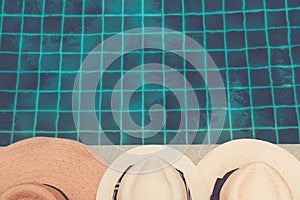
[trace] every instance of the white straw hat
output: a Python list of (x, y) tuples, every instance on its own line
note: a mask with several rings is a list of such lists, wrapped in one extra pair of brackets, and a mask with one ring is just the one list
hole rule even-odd
[[(154, 145), (141, 146), (130, 150), (126, 153), (118, 158), (106, 171), (101, 180), (97, 195), (97, 200), (136, 200), (140, 199), (147, 200), (175, 200), (208, 199), (207, 193), (208, 195), (207, 189), (201, 176), (198, 172), (193, 162), (180, 152), (170, 147)], [(175, 162), (170, 162), (176, 158)]]
[(288, 152), (281, 148), (275, 145), (270, 143), (252, 139), (242, 139), (228, 142), (216, 148), (207, 154), (199, 163), (197, 167), (199, 171), (204, 177), (209, 190), (208, 195), (210, 195), (212, 200), (255, 200), (259, 199), (268, 200), (296, 200), (300, 199), (300, 192), (299, 188), (300, 184), (300, 162)]

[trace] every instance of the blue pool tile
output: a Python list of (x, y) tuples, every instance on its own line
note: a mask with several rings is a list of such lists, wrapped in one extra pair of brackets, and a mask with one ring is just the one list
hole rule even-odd
[(17, 17), (13, 16), (11, 17), (3, 17), (3, 21), (2, 30), (3, 33), (8, 32), (20, 32), (21, 22), (22, 18), (21, 17)]
[(105, 4), (104, 9), (105, 7), (104, 13), (107, 14), (121, 14), (122, 12), (122, 2), (118, 0), (104, 0), (104, 6)]
[(78, 34), (82, 32), (82, 18), (80, 17), (66, 17), (64, 20), (64, 33), (69, 34), (73, 33)]
[(235, 128), (250, 128), (252, 126), (251, 117), (251, 113), (250, 109), (242, 109), (240, 110), (235, 110), (231, 111), (232, 122), (232, 126)]
[(244, 51), (229, 51), (227, 55), (228, 55), (228, 67), (248, 67), (247, 65), (246, 56), (246, 52)]
[(48, 35), (50, 36), (46, 35), (48, 36), (43, 36), (42, 47), (43, 52), (59, 52), (60, 50), (60, 48), (61, 36), (57, 35)]
[(273, 29), (275, 30), (270, 30), (268, 31), (269, 37), (269, 42), (270, 46), (274, 46), (287, 45), (288, 43), (288, 30), (286, 29)]
[(144, 21), (145, 26), (148, 27), (162, 27), (162, 17), (156, 16), (145, 16)]
[(17, 112), (16, 115), (14, 123), (15, 123), (15, 130), (18, 131), (32, 131), (33, 129), (34, 122), (35, 116), (34, 112)]
[(83, 52), (82, 58), (83, 56), (83, 60), (90, 52), (91, 51), (99, 44), (101, 43), (101, 35), (100, 35), (94, 34), (96, 35), (85, 35), (83, 38), (83, 45), (82, 49), (84, 53)]
[(47, 17), (44, 17), (43, 26), (43, 32), (46, 33), (60, 33), (61, 31), (61, 29), (62, 17), (58, 16), (51, 16)]
[(300, 32), (300, 28), (292, 28), (290, 29), (291, 31), (291, 35), (290, 39), (292, 44), (296, 45), (300, 45), (300, 36), (299, 38)]
[(266, 36), (265, 31), (247, 31), (247, 37), (248, 45), (249, 47), (253, 47), (266, 46)]
[(23, 11), (27, 14), (42, 14), (42, 7), (43, 1), (29, 0), (25, 0), (25, 11)]
[[(115, 145), (119, 145), (121, 142), (121, 136), (119, 136), (123, 133), (115, 132), (109, 133), (109, 132), (107, 133), (102, 133), (101, 136), (101, 145), (103, 142), (104, 146), (105, 144), (107, 145), (111, 145), (111, 144)], [(124, 145), (126, 144), (130, 144), (131, 138), (129, 138), (126, 136), (125, 135), (126, 139), (126, 141), (125, 139), (123, 143)], [(138, 141), (134, 141), (133, 144), (141, 144), (141, 142), (139, 139)]]
[(268, 89), (253, 89), (252, 92), (252, 99), (253, 105), (254, 107), (261, 106), (272, 106), (272, 93), (271, 88), (266, 88)]
[(17, 87), (21, 90), (35, 90), (37, 89), (38, 81), (38, 74), (36, 73), (21, 73), (19, 76), (19, 87)]
[(299, 1), (297, 0), (289, 0), (288, 3), (288, 7), (291, 8), (295, 8), (299, 7)]
[(281, 12), (275, 11), (271, 11), (267, 13), (268, 22), (268, 26), (271, 27), (283, 26), (287, 26), (286, 14), (287, 13), (283, 11)]
[(222, 144), (231, 140), (230, 137), (230, 132), (225, 130), (224, 129), (221, 133), (217, 142), (217, 144)]
[(269, 9), (276, 9), (285, 8), (285, 0), (275, 0), (277, 1), (271, 0), (266, 0), (266, 8)]
[(62, 55), (55, 53), (57, 54), (43, 54), (41, 57), (41, 65), (40, 67), (41, 71), (53, 70), (57, 70), (59, 69), (60, 61), (60, 56)]
[(62, 111), (72, 111), (72, 98), (73, 92), (71, 91), (67, 92), (61, 92), (60, 95), (61, 99), (60, 97), (59, 108)]
[(246, 69), (230, 69), (229, 74), (229, 82), (231, 87), (247, 87), (249, 85), (248, 80), (248, 70)]
[(22, 130), (14, 132), (13, 137), (13, 143), (16, 142), (30, 138), (34, 137), (33, 136), (33, 134), (31, 133), (26, 132), (22, 132)]
[(142, 27), (142, 17), (133, 17), (129, 16), (131, 17), (125, 17), (124, 22), (124, 29), (125, 31), (128, 30)]
[(203, 47), (204, 41), (204, 33), (202, 33), (198, 32), (200, 33), (194, 32), (190, 33), (185, 34), (190, 38), (194, 40), (198, 43)]
[(17, 109), (25, 110), (24, 109), (34, 110), (36, 105), (36, 99), (37, 95), (36, 92), (19, 92), (18, 94), (17, 105)]
[(294, 96), (294, 88), (292, 87), (287, 87), (285, 88), (276, 88), (274, 89), (275, 103), (277, 105), (295, 105)]
[(213, 15), (206, 15), (205, 18), (205, 29), (208, 30), (223, 30), (224, 28), (223, 17), (224, 16), (220, 14), (217, 14)]
[(22, 13), (22, 7), (23, 5), (22, 0), (5, 0), (5, 4), (4, 11), (6, 13), (15, 14)]
[(232, 89), (230, 92), (230, 104), (232, 108), (248, 107), (250, 106), (250, 102), (249, 89)]
[(194, 144), (203, 144), (204, 140), (204, 139), (207, 135), (207, 131), (197, 131), (199, 132), (194, 132), (190, 133), (193, 138), (193, 140), (189, 143)]
[(255, 109), (254, 110), (254, 123), (255, 127), (274, 127), (274, 112), (273, 108), (260, 108), (262, 109), (257, 108)]
[(138, 0), (126, 0), (128, 1), (124, 1), (124, 13), (127, 14), (140, 14), (142, 13), (142, 9), (141, 2)]
[(6, 35), (2, 34), (1, 39), (1, 48), (0, 50), (3, 51), (7, 51), (18, 52), (19, 48), (20, 41), (20, 37), (17, 35)]
[(80, 36), (66, 35), (63, 38), (63, 44), (62, 48), (63, 52), (68, 52), (68, 53), (72, 52), (73, 53), (80, 52), (81, 50), (81, 38)]
[(221, 0), (208, 1), (210, 0), (206, 1), (201, 1), (204, 2), (204, 11), (207, 12), (211, 12), (222, 11), (223, 7), (223, 1)]
[(176, 16), (173, 15), (169, 16), (165, 16), (164, 21), (165, 19), (165, 28), (167, 28), (172, 29), (178, 31), (182, 31), (183, 27), (182, 26), (182, 17), (180, 16)]
[(261, 29), (265, 28), (265, 21), (264, 12), (250, 12), (246, 13), (246, 23), (247, 29)]
[(72, 112), (62, 113), (61, 111), (59, 114), (58, 127), (58, 129), (62, 131), (72, 131), (76, 130), (76, 128), (74, 123), (73, 116)]
[(0, 146), (6, 146), (10, 144), (11, 134), (12, 133), (2, 132), (0, 130), (0, 135), (1, 139), (0, 142)]
[(121, 17), (105, 17), (104, 20), (104, 31), (107, 32), (119, 32), (123, 31), (121, 30), (122, 24), (121, 26), (122, 21)]
[(270, 86), (270, 76), (269, 69), (251, 69), (250, 75), (251, 79), (251, 85), (254, 86)]
[(226, 36), (227, 38), (226, 37), (227, 47), (229, 49), (236, 49), (245, 48), (245, 32), (243, 31), (230, 31), (232, 32), (227, 32)]
[(203, 10), (203, 1), (187, 0), (184, 1), (185, 8), (185, 12), (202, 12)]
[(84, 32), (87, 33), (101, 33), (102, 31), (102, 18), (100, 17), (85, 17), (84, 20)]
[(167, 13), (181, 13), (182, 11), (182, 1), (180, 0), (174, 0), (170, 1), (164, 1), (165, 5), (164, 3), (164, 12)]
[(251, 110), (249, 109), (241, 109), (239, 110), (234, 110), (231, 112), (232, 120), (233, 129), (241, 128), (250, 128), (252, 125), (251, 114)]
[(255, 66), (259, 67), (264, 66), (268, 66), (268, 49), (263, 48), (261, 49), (254, 49), (248, 50), (249, 62), (250, 66), (256, 67)]
[(275, 130), (271, 129), (257, 129), (259, 130), (255, 130), (256, 135), (256, 139), (267, 141), (273, 143), (277, 143), (276, 138), (276, 134)]
[(53, 134), (56, 129), (57, 112), (51, 112), (39, 111), (37, 114), (37, 119), (36, 130), (41, 131), (53, 131)]
[(64, 54), (60, 55), (62, 56), (62, 70), (67, 71), (77, 71), (79, 69), (80, 65), (80, 54)]
[(26, 70), (26, 71), (31, 70), (37, 70), (39, 65), (39, 59), (40, 55), (38, 54), (21, 54), (20, 62), (21, 64), (20, 69), (21, 71)]
[(296, 108), (291, 108), (285, 107), (283, 108), (277, 108), (276, 110), (277, 114), (277, 118), (278, 126), (282, 127), (287, 126), (298, 126), (298, 124), (296, 112)]
[[(14, 104), (15, 96), (16, 95), (15, 92), (11, 91), (13, 92), (0, 92), (0, 110), (7, 110), (12, 109), (14, 108)], [(1, 123), (2, 125), (2, 122), (0, 119)]]
[(40, 90), (57, 90), (58, 84), (58, 74), (56, 73), (40, 73)]
[(148, 136), (146, 132), (144, 135), (145, 135), (144, 144), (163, 144), (164, 142), (164, 135), (166, 135), (162, 132), (159, 132), (153, 135), (154, 134), (150, 134)]
[(233, 139), (241, 139), (248, 138), (252, 139), (253, 138), (253, 134), (251, 130), (235, 130), (237, 131), (233, 131)]
[(284, 48), (286, 49), (271, 49), (271, 64), (274, 65), (289, 65), (291, 64), (290, 57), (290, 53), (288, 48)]
[(206, 44), (206, 49), (218, 49), (216, 48), (220, 49), (224, 48), (224, 34), (222, 33), (205, 33), (206, 41), (205, 40)]
[[(295, 93), (297, 101), (299, 104), (300, 100), (300, 86), (296, 86), (296, 95)], [(298, 108), (298, 112), (300, 113), (300, 108)]]
[(300, 65), (300, 55), (299, 57), (300, 53), (300, 46), (295, 46), (297, 47), (293, 47), (292, 50), (292, 56), (294, 64), (296, 64)]
[(53, 92), (49, 93), (48, 92), (44, 93), (39, 93), (39, 109), (46, 110), (56, 110), (57, 108), (58, 94), (57, 92)]
[(198, 31), (196, 30), (200, 31), (203, 30), (203, 17), (200, 15), (189, 15), (185, 16), (185, 30), (188, 31)]
[(263, 1), (265, 0), (253, 0), (249, 1), (245, 1), (245, 9), (248, 10), (260, 9), (263, 8), (264, 4), (263, 6)]
[(41, 18), (39, 17), (24, 17), (24, 19), (23, 32), (28, 33), (40, 33), (41, 31)]
[(13, 116), (13, 113), (11, 112), (0, 112), (0, 122), (1, 120), (0, 127), (0, 133), (1, 131), (2, 130), (11, 130), (13, 119), (12, 120)]
[(243, 13), (228, 13), (230, 14), (226, 14), (226, 28), (229, 29), (243, 29), (244, 27), (244, 17)]
[(226, 66), (225, 56), (225, 52), (223, 51), (210, 51), (212, 52), (208, 52), (211, 57), (214, 61), (217, 67), (220, 68), (225, 68)]
[(45, 14), (57, 14), (62, 13), (62, 11), (63, 1), (51, 0), (46, 0), (45, 3), (46, 1), (45, 6)]
[(2, 72), (4, 73), (0, 73), (0, 89), (7, 90), (15, 90), (16, 86), (16, 73), (6, 73)]
[(39, 52), (40, 50), (40, 36), (34, 36), (28, 35), (24, 35), (22, 39), (22, 51), (25, 52)]
[(243, 0), (225, 0), (225, 9), (229, 11), (233, 11), (234, 9), (234, 11), (238, 10), (239, 11), (243, 9)]
[(67, 90), (72, 91), (73, 89), (75, 80), (77, 73), (63, 73), (65, 74), (61, 74), (61, 82), (60, 89), (63, 90)]
[(14, 53), (16, 54), (5, 53), (1, 53), (0, 56), (0, 70), (17, 70), (18, 66), (18, 54)]
[(67, 0), (69, 1), (65, 1), (65, 14), (82, 14), (82, 1), (80, 0)]
[(292, 74), (292, 70), (291, 68), (287, 68), (273, 67), (272, 70), (272, 75), (273, 85), (276, 86), (280, 86), (285, 85), (292, 84), (292, 79), (293, 81)]
[(162, 2), (159, 0), (147, 0), (149, 1), (144, 1), (144, 12), (147, 13), (161, 13), (162, 11)]
[(281, 144), (298, 144), (299, 142), (299, 130), (297, 129), (279, 129), (278, 132), (279, 139)]
[(300, 14), (300, 10), (290, 10), (289, 13), (290, 26), (300, 26), (300, 19), (299, 21)]
[(293, 83), (300, 85), (300, 66), (296, 67), (294, 67), (295, 79), (294, 80), (295, 82)]
[(170, 132), (166, 133), (166, 143), (169, 144), (186, 144), (187, 140), (186, 142), (186, 137), (185, 133), (179, 132)]
[(86, 0), (85, 3), (85, 11), (84, 9), (85, 14), (101, 14), (102, 12), (102, 1), (96, 0)]

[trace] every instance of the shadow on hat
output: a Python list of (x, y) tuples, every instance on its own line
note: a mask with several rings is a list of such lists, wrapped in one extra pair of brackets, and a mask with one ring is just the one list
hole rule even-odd
[(242, 139), (228, 142), (214, 149), (201, 160), (197, 167), (200, 173), (204, 176), (206, 184), (209, 188), (210, 200), (255, 200), (259, 199), (268, 200), (295, 200), (300, 199), (300, 192), (299, 188), (300, 184), (300, 162), (288, 152), (281, 148), (275, 145), (270, 143), (252, 139)]
[(84, 145), (75, 141), (64, 139), (37, 137), (15, 143), (0, 150), (0, 200), (32, 199), (41, 200), (91, 200), (95, 199), (100, 180), (106, 169), (106, 165), (96, 159)]
[[(177, 150), (164, 146), (149, 145), (135, 148), (122, 155), (113, 163), (110, 166), (105, 173), (101, 181), (97, 195), (97, 200), (171, 200), (181, 200), (204, 199), (208, 199), (207, 192), (204, 182), (191, 160)], [(174, 160), (174, 162), (169, 162)]]

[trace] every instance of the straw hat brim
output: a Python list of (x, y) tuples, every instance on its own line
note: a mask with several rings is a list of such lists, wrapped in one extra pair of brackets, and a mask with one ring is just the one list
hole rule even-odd
[[(194, 163), (187, 157), (182, 153), (172, 148), (166, 146), (152, 145), (145, 146), (141, 146), (130, 150), (126, 153), (122, 155), (114, 161), (106, 171), (101, 180), (98, 190), (97, 196), (97, 200), (103, 200), (112, 199), (114, 189), (116, 184), (123, 173), (129, 165), (137, 163), (143, 159), (143, 156), (148, 157), (157, 156), (171, 164), (171, 166), (183, 172), (186, 181), (191, 193), (192, 199), (208, 199), (208, 195), (207, 188), (204, 181), (201, 176), (198, 172)], [(180, 155), (177, 159), (174, 160), (175, 156), (177, 156)], [(113, 166), (119, 166), (117, 168)], [(137, 156), (143, 155), (140, 157)]]
[(75, 141), (65, 139), (38, 137), (15, 143), (0, 150), (0, 194), (15, 186), (26, 183), (37, 183), (50, 185), (62, 191), (69, 199), (76, 200), (83, 200), (81, 199), (91, 200), (95, 199), (100, 180), (106, 169), (106, 165), (95, 158), (85, 145)]
[(206, 184), (209, 188), (209, 192), (208, 195), (211, 195), (215, 183), (217, 178), (221, 178), (228, 172), (232, 170), (240, 167), (247, 164), (255, 162), (263, 162), (271, 166), (279, 172), (289, 186), (292, 192), (294, 199), (300, 199), (300, 192), (299, 188), (300, 182), (300, 163), (295, 157), (285, 150), (280, 147), (270, 143), (258, 140), (250, 139), (240, 139), (228, 142), (217, 147), (210, 152), (198, 163), (197, 167), (199, 172), (204, 176)]

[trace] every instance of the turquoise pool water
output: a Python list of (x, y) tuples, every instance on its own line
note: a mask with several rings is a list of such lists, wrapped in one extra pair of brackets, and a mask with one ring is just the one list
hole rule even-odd
[[(300, 91), (300, 2), (296, 0), (247, 0), (185, 0), (164, 1), (160, 0), (127, 0), (123, 3), (117, 0), (70, 0), (64, 1), (48, 0), (44, 1), (34, 0), (0, 0), (1, 21), (0, 26), (1, 47), (0, 52), (0, 145), (4, 146), (21, 139), (36, 136), (62, 137), (80, 140), (73, 120), (72, 95), (75, 78), (82, 62), (94, 47), (106, 39), (120, 32), (141, 27), (159, 27), (171, 29), (184, 33), (195, 40), (205, 48), (216, 64), (222, 76), (226, 91), (228, 101), (226, 121), (218, 142), (221, 143), (238, 138), (255, 138), (278, 143), (299, 143)], [(111, 97), (114, 86), (127, 70), (139, 65), (151, 62), (164, 63), (174, 68), (186, 77), (193, 87), (199, 102), (200, 117), (199, 128), (195, 130), (186, 130), (175, 143), (187, 144), (186, 135), (194, 135), (193, 143), (202, 143), (210, 122), (210, 102), (204, 80), (190, 65), (172, 52), (145, 49), (128, 53), (113, 62), (103, 75), (97, 90), (95, 111), (103, 131), (98, 137), (107, 136), (113, 144), (168, 144), (177, 132), (181, 112), (184, 112), (172, 91), (161, 85), (147, 84), (135, 92), (130, 101), (130, 116), (140, 126), (150, 123), (148, 109), (155, 104), (164, 105), (166, 112), (166, 122), (164, 128), (152, 137), (146, 138), (131, 136), (119, 128), (112, 115), (111, 106)]]

